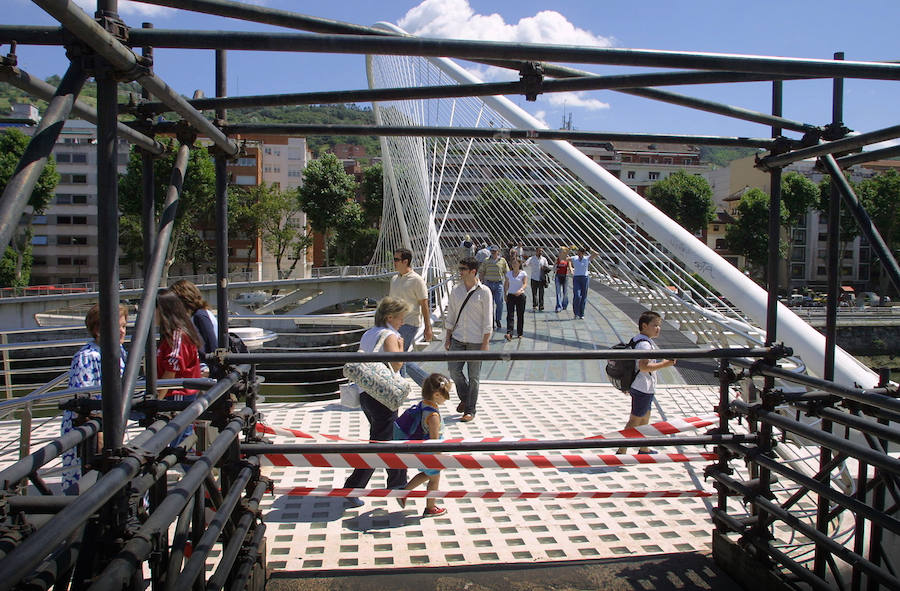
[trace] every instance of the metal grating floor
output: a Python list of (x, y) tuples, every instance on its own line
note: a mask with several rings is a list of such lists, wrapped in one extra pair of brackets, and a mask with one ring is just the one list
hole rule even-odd
[[(420, 518), (424, 499), (411, 500), (403, 510), (394, 499), (365, 499), (363, 507), (346, 509), (340, 499), (266, 496), (262, 506), (268, 526), (269, 567), (286, 571), (379, 568), (473, 564), (561, 561), (689, 551), (709, 552), (712, 526), (709, 516), (710, 498), (585, 499), (556, 500), (450, 499), (439, 501), (449, 512), (438, 518)], [(608, 385), (568, 383), (483, 382), (476, 421), (460, 424), (453, 400), (445, 406), (445, 436), (475, 438), (490, 436), (529, 437), (544, 439), (580, 438), (621, 429), (628, 415), (629, 398)], [(631, 467), (497, 470), (445, 470), (440, 490), (493, 491), (512, 489), (527, 491), (576, 491), (713, 490), (702, 478), (703, 464), (662, 464)], [(368, 428), (362, 412), (343, 408), (333, 401), (302, 405), (270, 404), (262, 408), (266, 424), (346, 437), (364, 438)], [(652, 421), (710, 414), (718, 393), (711, 387), (672, 386), (660, 388)], [(307, 486), (341, 486), (350, 469), (300, 469), (266, 468), (278, 487)], [(384, 487), (384, 470), (376, 472), (369, 487)], [(274, 437), (275, 442), (288, 442), (288, 438)]]

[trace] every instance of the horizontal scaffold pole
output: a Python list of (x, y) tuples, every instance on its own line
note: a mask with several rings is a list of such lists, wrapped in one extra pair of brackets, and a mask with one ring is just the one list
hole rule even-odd
[[(156, 97), (165, 102), (196, 129), (207, 137), (228, 155), (233, 156), (240, 152), (237, 144), (228, 138), (198, 111), (189, 105), (186, 100), (167, 85), (162, 79), (142, 68), (132, 50), (117, 39), (103, 28), (75, 4), (67, 0), (34, 0), (35, 3), (59, 21), (62, 25), (106, 60), (118, 71), (134, 78), (140, 84)], [(137, 43), (144, 46), (149, 44)]]
[[(474, 59), (505, 59), (645, 67), (680, 68), (775, 74), (789, 76), (812, 76), (900, 80), (900, 64), (881, 62), (849, 61), (736, 54), (616, 48), (583, 47), (564, 45), (419, 38), (384, 35), (350, 35), (192, 30), (134, 29), (129, 32), (129, 42), (136, 46), (148, 46), (157, 48), (296, 52), (417, 56)], [(4, 44), (13, 41), (24, 44), (61, 45), (62, 35), (33, 29), (31, 35), (25, 35), (22, 27), (6, 27), (0, 39)], [(33, 0), (70, 29), (71, 21), (64, 11), (73, 4), (65, 0)], [(15, 38), (17, 30), (23, 33)]]
[(784, 154), (769, 156), (759, 160), (756, 166), (766, 171), (778, 167), (783, 167), (791, 163), (810, 158), (818, 157), (830, 154), (855, 150), (870, 144), (893, 139), (900, 137), (900, 124), (882, 129), (850, 136), (840, 139), (790, 151)]
[[(403, 100), (417, 100), (479, 96), (525, 94), (530, 88), (522, 81), (414, 87), (406, 87), (313, 92), (196, 99), (188, 101), (195, 108), (200, 110), (244, 108), (267, 106), (330, 104)], [(696, 72), (689, 71), (609, 76), (597, 76), (589, 75), (553, 80), (543, 80), (538, 87), (540, 93), (597, 90), (628, 89), (627, 92), (639, 93), (638, 86), (678, 85), (749, 81), (768, 81), (772, 77), (741, 73)], [(120, 110), (149, 114), (156, 114), (168, 111), (168, 106), (159, 102), (148, 102), (137, 106), (121, 104)], [(753, 111), (739, 109), (745, 113), (756, 115)], [(806, 124), (803, 129), (814, 127)], [(770, 121), (757, 121), (766, 124)]]
[(752, 348), (671, 349), (641, 350), (624, 350), (614, 349), (592, 350), (531, 351), (432, 351), (410, 352), (342, 352), (276, 353), (226, 353), (223, 358), (228, 363), (323, 363), (340, 364), (353, 361), (360, 362), (376, 361), (381, 362), (412, 361), (418, 362), (435, 361), (460, 361), (473, 360), (477, 361), (564, 360), (643, 359), (668, 358), (672, 359), (723, 358), (759, 358), (774, 355), (778, 357), (792, 354), (791, 349), (780, 347), (756, 347)]
[[(656, 134), (640, 134), (529, 129), (448, 127), (355, 125), (305, 124), (265, 124), (244, 123), (223, 126), (222, 130), (230, 135), (259, 133), (278, 135), (294, 135), (307, 137), (320, 135), (363, 136), (393, 136), (477, 138), (499, 140), (506, 139), (565, 140), (574, 142), (585, 141), (598, 142), (632, 141), (670, 143), (689, 143), (699, 145), (709, 145), (768, 148), (774, 145), (775, 140), (768, 138), (757, 138)], [(171, 122), (162, 122), (152, 126), (156, 133), (174, 133), (177, 125)]]

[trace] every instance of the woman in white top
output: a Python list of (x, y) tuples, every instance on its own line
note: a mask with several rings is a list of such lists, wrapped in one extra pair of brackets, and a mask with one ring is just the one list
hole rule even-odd
[[(410, 308), (407, 303), (396, 298), (386, 297), (380, 301), (375, 313), (374, 326), (363, 334), (360, 341), (360, 350), (366, 352), (404, 352), (403, 340), (397, 332)], [(398, 417), (397, 411), (388, 408), (365, 392), (360, 392), (360, 405), (370, 425), (369, 441), (389, 441), (393, 439), (393, 423)], [(365, 488), (375, 470), (356, 468), (345, 482), (344, 488)], [(407, 482), (406, 469), (387, 469), (387, 488), (394, 489), (403, 488)], [(345, 502), (360, 507), (363, 503), (358, 498), (348, 497)], [(400, 370), (404, 362), (390, 362), (389, 364), (395, 372)]]
[(521, 338), (523, 334), (525, 305), (526, 301), (525, 288), (527, 281), (527, 275), (522, 268), (521, 258), (515, 257), (510, 262), (510, 270), (506, 272), (504, 279), (504, 291), (506, 295), (507, 311), (507, 331), (505, 337), (507, 341), (512, 340), (514, 316), (516, 319), (516, 328), (517, 338)]

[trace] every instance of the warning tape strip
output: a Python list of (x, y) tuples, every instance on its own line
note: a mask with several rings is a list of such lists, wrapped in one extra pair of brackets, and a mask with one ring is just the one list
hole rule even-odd
[(673, 434), (701, 428), (717, 424), (718, 420), (718, 414), (712, 414), (701, 417), (689, 417), (668, 421), (664, 421), (590, 437), (586, 439), (632, 438), (642, 438)]
[(307, 487), (276, 487), (273, 492), (277, 496), (298, 496), (340, 498), (359, 497), (394, 498), (435, 498), (532, 499), (602, 498), (652, 498), (705, 497), (714, 496), (715, 493), (702, 490), (613, 491), (520, 491), (515, 489), (502, 491), (440, 491), (389, 489), (335, 488), (321, 487), (313, 488)]
[[(717, 414), (700, 417), (691, 417), (669, 421), (663, 421), (638, 427), (584, 438), (590, 440), (616, 438), (642, 438), (679, 433), (697, 429), (716, 424), (718, 420)], [(257, 433), (307, 439), (315, 439), (319, 438), (331, 441), (366, 442), (370, 440), (351, 439), (329, 434), (311, 434), (299, 430), (272, 426), (257, 422), (256, 427)], [(532, 442), (540, 440), (532, 438), (487, 437), (478, 439), (455, 438), (445, 439), (441, 441), (453, 443), (499, 442)], [(423, 443), (414, 439), (413, 441), (393, 441), (393, 443), (408, 443), (412, 444)]]
[(679, 453), (579, 455), (565, 454), (555, 456), (533, 455), (473, 454), (355, 453), (299, 454), (266, 454), (259, 456), (262, 466), (291, 467), (328, 467), (374, 469), (384, 468), (401, 469), (405, 468), (422, 469), (489, 469), (494, 468), (507, 469), (530, 468), (579, 468), (703, 461), (713, 461), (719, 459), (716, 453), (683, 454)]

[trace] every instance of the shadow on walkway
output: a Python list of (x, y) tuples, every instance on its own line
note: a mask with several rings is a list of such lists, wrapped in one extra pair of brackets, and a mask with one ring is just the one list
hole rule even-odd
[(568, 591), (592, 589), (658, 591), (696, 589), (731, 591), (741, 587), (719, 569), (710, 557), (699, 553), (688, 552), (633, 558), (610, 559), (572, 563), (552, 564), (545, 563), (526, 567), (490, 564), (482, 568), (455, 567), (429, 568), (388, 574), (384, 571), (357, 571), (353, 576), (320, 576), (281, 572), (275, 573), (266, 587), (267, 591), (362, 591), (390, 589), (400, 591), (448, 591), (452, 590), (481, 591), (536, 591), (541, 590)]

